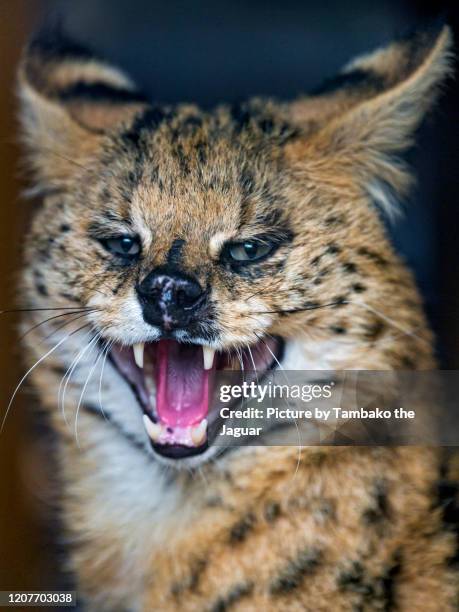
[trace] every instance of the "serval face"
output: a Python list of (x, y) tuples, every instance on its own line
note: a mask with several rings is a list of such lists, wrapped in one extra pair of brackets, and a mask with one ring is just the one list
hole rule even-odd
[[(448, 30), (396, 42), (388, 48), (355, 60), (334, 80), (313, 95), (288, 103), (257, 99), (204, 112), (192, 105), (156, 106), (141, 96), (126, 75), (64, 39), (40, 37), (27, 48), (20, 74), (23, 130), (37, 193), (44, 199), (27, 241), (24, 295), (34, 308), (63, 308), (75, 316), (67, 327), (59, 317), (28, 336), (32, 355), (38, 338), (48, 344), (49, 326), (62, 346), (54, 353), (64, 370), (71, 367), (73, 356), (80, 354), (80, 367), (95, 357), (106, 364), (104, 388), (109, 395), (104, 410), (122, 431), (142, 445), (152, 442), (148, 452), (173, 465), (195, 465), (214, 454), (208, 428), (215, 416), (210, 400), (215, 371), (227, 368), (256, 369), (260, 375), (272, 368), (301, 369), (423, 367), (431, 357), (414, 336), (395, 346), (389, 319), (396, 318), (400, 329), (425, 325), (410, 276), (399, 263), (386, 238), (377, 207), (390, 214), (409, 183), (409, 175), (396, 157), (408, 144), (448, 68)], [(89, 376), (86, 383), (89, 396), (97, 395)]]

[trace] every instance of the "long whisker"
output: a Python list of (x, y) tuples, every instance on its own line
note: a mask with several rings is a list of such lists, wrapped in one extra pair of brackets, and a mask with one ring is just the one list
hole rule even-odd
[(48, 147), (43, 147), (42, 150), (52, 154), (59, 158), (72, 164), (79, 168), (84, 169), (82, 170), (88, 171), (89, 169), (85, 166), (66, 156), (60, 153), (59, 153), (55, 150)]
[(256, 367), (252, 351), (250, 345), (247, 344), (246, 347), (248, 350), (253, 367), (254, 371), (256, 376), (257, 384), (259, 384), (258, 372)]
[[(302, 449), (301, 436), (297, 421), (296, 419), (293, 419), (297, 433), (298, 438), (298, 442), (297, 446), (298, 454), (296, 467), (294, 473), (292, 477), (291, 482), (292, 484), (298, 472), (301, 461), (301, 451)], [(255, 333), (259, 340), (264, 343), (266, 347), (278, 365), (278, 366), (282, 372), (287, 384), (289, 384), (288, 378), (286, 377), (284, 368), (278, 359), (264, 339), (262, 337)], [(290, 407), (288, 400), (287, 401), (287, 405)]]
[(237, 369), (237, 364), (238, 358), (236, 349), (230, 349), (229, 352), (230, 362), (231, 368)]
[(79, 308), (76, 306), (70, 306), (68, 307), (59, 307), (41, 308), (43, 307), (37, 308), (28, 308), (6, 309), (0, 310), (0, 315), (4, 314), (17, 313), (28, 312), (51, 311), (60, 311), (67, 310), (65, 311), (71, 310), (75, 311), (78, 310), (82, 311), (91, 310), (94, 308), (87, 306), (89, 307), (83, 307)]
[(241, 349), (238, 347), (237, 346), (236, 351), (241, 368), (242, 375), (242, 379), (245, 384), (246, 381), (246, 374), (244, 366), (243, 357)]
[(254, 311), (250, 314), (247, 313), (245, 316), (254, 317), (258, 314), (292, 314), (307, 311), (347, 304), (359, 306), (373, 313), (378, 316), (387, 323), (402, 333), (402, 334), (414, 337), (423, 342), (429, 345), (429, 341), (415, 333), (415, 330), (406, 329), (395, 321), (375, 308), (362, 301), (344, 300), (345, 299), (325, 304), (312, 305), (304, 308), (292, 309), (283, 309), (267, 311)]
[(99, 383), (98, 399), (101, 412), (105, 420), (107, 419), (103, 406), (102, 401), (102, 385), (104, 372), (108, 354), (110, 350), (114, 343), (114, 339), (110, 341), (107, 341), (105, 348), (105, 353), (102, 365)]
[[(104, 292), (98, 288), (92, 286), (91, 291), (94, 291), (100, 294), (105, 297), (110, 297), (109, 294), (109, 293)], [(99, 285), (100, 287), (100, 284)]]
[(264, 288), (252, 294), (247, 298), (246, 299), (247, 301), (257, 296), (262, 294), (269, 293), (266, 289), (267, 288)]
[[(67, 388), (71, 378), (79, 362), (83, 357), (86, 352), (92, 345), (96, 336), (93, 336), (89, 342), (78, 353), (76, 358), (75, 358), (61, 381), (58, 392), (58, 406), (60, 405), (64, 420), (67, 426), (70, 428), (70, 426), (67, 420), (65, 412), (65, 397)], [(62, 390), (62, 396), (61, 393), (61, 388)], [(91, 329), (89, 333), (91, 333)]]
[(244, 368), (243, 359), (241, 351), (239, 347), (236, 347), (236, 352), (241, 368), (242, 372), (244, 372)]
[(423, 342), (430, 345), (429, 341), (415, 333), (415, 330), (410, 330), (405, 328), (394, 321), (383, 313), (371, 306), (362, 301), (350, 301), (349, 304), (356, 305), (361, 307), (375, 314), (387, 323), (399, 331), (404, 335), (414, 337)]
[(74, 318), (69, 321), (66, 321), (62, 324), (58, 326), (50, 333), (43, 339), (44, 341), (49, 339), (59, 331), (65, 327), (69, 325), (86, 316), (88, 314), (85, 312), (81, 314), (79, 314)]
[[(78, 447), (80, 447), (79, 443), (78, 434), (78, 426), (77, 428), (78, 421), (78, 417), (81, 405), (86, 389), (93, 374), (99, 362), (103, 355), (103, 351), (99, 351), (96, 359), (93, 365), (90, 370), (82, 389), (77, 406), (75, 417), (75, 424), (74, 428), (75, 434), (75, 440)], [(95, 345), (97, 348), (97, 341), (102, 337), (102, 332), (99, 332), (93, 340), (93, 349)]]
[(207, 490), (209, 490), (209, 483), (201, 467), (198, 467), (198, 472)]
[(44, 355), (36, 361), (34, 365), (30, 367), (21, 379), (15, 389), (11, 397), (9, 402), (4, 416), (2, 422), (0, 429), (0, 436), (3, 431), (5, 423), (11, 407), (16, 396), (19, 390), (23, 383), (34, 369), (58, 348), (72, 335), (78, 331), (86, 327), (89, 324), (86, 324), (74, 332), (72, 332), (62, 339)]
[[(19, 338), (19, 342), (23, 339), (30, 333), (34, 330), (47, 323), (50, 321), (60, 318), (68, 316), (82, 312), (80, 308), (72, 311), (62, 313), (48, 318), (34, 325), (30, 328), (22, 335)], [(91, 310), (84, 310), (82, 316), (86, 315)], [(63, 326), (67, 325), (68, 323), (67, 321)], [(61, 327), (56, 328), (60, 329)]]
[(270, 310), (264, 311), (253, 311), (253, 314), (292, 314), (306, 311), (313, 310), (330, 307), (351, 303), (345, 300), (338, 300), (340, 301), (329, 302), (331, 303), (313, 305), (306, 307), (302, 308), (286, 309)]
[[(263, 337), (254, 332), (259, 341), (261, 341), (265, 346), (273, 358), (276, 362), (278, 366), (281, 370), (285, 370), (274, 353), (266, 342)], [(288, 384), (288, 379), (287, 382)]]

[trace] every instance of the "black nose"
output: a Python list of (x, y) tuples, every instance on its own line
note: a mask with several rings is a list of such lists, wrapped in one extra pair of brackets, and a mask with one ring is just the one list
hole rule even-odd
[(137, 287), (139, 297), (143, 310), (143, 315), (146, 322), (169, 330), (188, 325), (201, 307), (205, 300), (205, 293), (198, 282), (190, 276), (170, 267), (158, 267), (147, 275)]

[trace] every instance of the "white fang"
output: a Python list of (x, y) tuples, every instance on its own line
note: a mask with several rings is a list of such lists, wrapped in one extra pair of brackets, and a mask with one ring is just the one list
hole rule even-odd
[(202, 347), (203, 351), (203, 357), (204, 369), (207, 370), (211, 369), (213, 365), (214, 357), (215, 353), (215, 349), (212, 348), (208, 346), (204, 346)]
[(138, 343), (133, 345), (133, 349), (135, 362), (136, 363), (138, 367), (142, 369), (144, 364), (144, 343)]

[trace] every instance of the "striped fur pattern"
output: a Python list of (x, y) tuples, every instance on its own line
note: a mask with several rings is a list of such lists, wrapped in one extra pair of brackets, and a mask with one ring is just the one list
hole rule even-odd
[[(434, 366), (432, 339), (412, 277), (389, 244), (379, 212), (392, 213), (410, 185), (410, 174), (399, 159), (450, 70), (451, 33), (445, 28), (416, 34), (351, 62), (337, 77), (312, 94), (290, 102), (259, 99), (206, 112), (193, 105), (162, 106), (149, 103), (125, 74), (59, 34), (41, 33), (25, 51), (19, 74), (22, 132), (32, 179), (32, 192), (42, 198), (27, 239), (21, 293), (27, 308), (56, 310), (30, 312), (24, 319), (26, 350), (32, 378), (58, 439), (63, 514), (69, 546), (69, 568), (75, 573), (78, 591), (90, 611), (321, 611), (390, 610), (436, 612), (458, 609), (457, 470), (454, 459), (430, 449), (314, 447), (298, 451), (294, 448), (246, 448), (181, 466), (163, 465), (150, 448), (135, 395), (105, 355), (112, 341), (126, 345), (157, 338), (155, 330), (143, 320), (134, 286), (152, 268), (172, 260), (208, 288), (211, 308), (195, 334), (216, 348), (230, 350), (249, 345), (270, 334), (280, 335), (286, 344), (281, 366), (287, 369), (427, 369)], [(223, 263), (221, 255), (227, 241), (255, 237), (275, 242), (274, 253), (256, 265), (237, 270)], [(103, 247), (100, 239), (119, 233), (135, 233), (142, 245), (142, 258), (131, 266), (120, 266)]]

